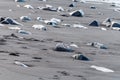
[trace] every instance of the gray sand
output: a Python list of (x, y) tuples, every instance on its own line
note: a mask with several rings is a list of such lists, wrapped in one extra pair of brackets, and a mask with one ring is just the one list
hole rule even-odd
[[(0, 5), (0, 16), (6, 17), (10, 17), (16, 20), (24, 25), (25, 26), (17, 26), (32, 33), (31, 35), (27, 35), (21, 34), (16, 32), (16, 30), (10, 30), (6, 27), (13, 26), (15, 25), (5, 25), (4, 27), (0, 27), (0, 38), (4, 38), (3, 36), (7, 35), (11, 35), (13, 33), (17, 36), (27, 38), (32, 38), (40, 40), (38, 41), (32, 41), (24, 39), (20, 39), (12, 37), (11, 39), (7, 38), (5, 43), (0, 45), (0, 79), (3, 80), (119, 80), (120, 78), (120, 62), (119, 64), (120, 56), (120, 37), (119, 39), (120, 32), (108, 29), (107, 31), (103, 31), (99, 28), (93, 27), (88, 26), (89, 23), (94, 20), (98, 20), (100, 22), (109, 17), (116, 19), (119, 19), (120, 15), (118, 12), (114, 12), (112, 9), (108, 9), (110, 8), (110, 4), (98, 4), (100, 5), (89, 3), (75, 3), (78, 5), (72, 9), (67, 6), (73, 1), (69, 0), (49, 0), (46, 2), (44, 2), (36, 0), (27, 0), (29, 1), (23, 3), (15, 2), (12, 0), (1, 0)], [(70, 11), (81, 9), (85, 12), (85, 16), (83, 17), (64, 17), (60, 16), (61, 14), (68, 13), (70, 13), (66, 11), (64, 12), (57, 12), (47, 11), (36, 9), (39, 6), (46, 6), (44, 5), (48, 4), (56, 7), (61, 6), (65, 9), (70, 9)], [(55, 28), (51, 26), (45, 24), (41, 22), (39, 22), (34, 19), (39, 16), (45, 19), (58, 18), (63, 20), (62, 24), (63, 23), (73, 24), (77, 23), (85, 26), (89, 28), (87, 29), (83, 29), (60, 26), (60, 28)], [(65, 43), (69, 44), (73, 42), (79, 46), (79, 48), (75, 49), (75, 52), (62, 52), (54, 51), (53, 49), (58, 42), (56, 41), (61, 41)], [(74, 60), (70, 57), (77, 52), (81, 52), (91, 60), (89, 61)], [(100, 49), (91, 47), (86, 45), (87, 42), (99, 42), (104, 44), (108, 46), (108, 49)], [(91, 65), (95, 65), (105, 67), (113, 70), (116, 72), (110, 73), (106, 73), (90, 68)], [(48, 30), (46, 31), (42, 31), (33, 29), (32, 26), (34, 24), (42, 24), (46, 26), (47, 26)], [(31, 20), (33, 21), (23, 22), (18, 18), (22, 16), (29, 16), (33, 19)], [(29, 67), (25, 68), (25, 67), (14, 64), (15, 61), (18, 61), (28, 65)], [(24, 8), (23, 6), (25, 5), (29, 4), (36, 8), (33, 10)], [(11, 53), (15, 53), (19, 54), (19, 56), (15, 56), (9, 55)], [(97, 9), (91, 9), (89, 8), (93, 5), (97, 7)], [(32, 57), (37, 57), (41, 59), (35, 59)], [(17, 5), (19, 5), (22, 7), (17, 7)], [(9, 9), (13, 9), (10, 12)], [(101, 15), (99, 14), (102, 13)]]

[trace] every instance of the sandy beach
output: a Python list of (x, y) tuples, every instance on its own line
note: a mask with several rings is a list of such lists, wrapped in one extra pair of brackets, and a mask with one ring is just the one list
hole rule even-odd
[[(76, 7), (69, 7), (70, 4), (73, 3), (72, 0), (49, 0), (45, 1), (39, 0), (28, 0), (25, 2), (16, 2), (13, 0), (1, 0), (0, 5), (0, 16), (3, 17), (9, 17), (15, 20), (21, 24), (23, 25), (16, 25), (6, 24), (0, 25), (0, 79), (3, 80), (119, 80), (120, 78), (120, 62), (120, 41), (119, 34), (120, 36), (120, 31), (110, 29), (110, 28), (100, 25), (99, 27), (89, 26), (89, 25), (92, 21), (96, 20), (101, 23), (107, 18), (111, 18), (118, 21), (120, 20), (120, 16), (119, 12), (113, 10), (118, 7), (116, 7), (110, 6), (112, 5), (107, 3), (103, 3), (85, 2), (86, 3), (79, 2), (75, 2)], [(74, 43), (78, 47), (74, 46), (71, 48), (75, 50), (73, 52), (61, 51), (56, 51), (55, 48), (57, 43), (64, 43), (69, 45)], [(47, 24), (42, 21), (38, 21), (36, 17), (40, 17), (44, 20), (49, 20), (53, 18), (61, 19), (62, 20), (57, 26), (57, 28)], [(47, 5), (51, 5), (55, 7), (57, 7), (61, 6), (64, 10), (59, 12), (53, 11), (42, 10), (37, 7), (43, 7)], [(80, 9), (84, 11), (85, 15), (83, 17), (65, 16), (60, 16), (64, 14), (68, 14), (71, 12), (75, 10), (80, 10)], [(107, 49), (102, 49), (87, 45), (90, 42), (98, 42), (103, 44), (107, 46)], [(74, 59), (71, 57), (75, 54), (78, 54), (81, 53), (89, 59), (89, 61), (79, 60)], [(104, 72), (91, 67), (93, 65), (103, 67), (113, 70), (113, 72)], [(35, 29), (31, 26), (36, 25), (34, 24), (46, 26), (47, 30), (41, 30)], [(21, 29), (29, 32), (30, 34), (19, 33), (18, 30), (14, 29), (14, 30), (9, 28), (12, 27), (17, 27), (21, 28)], [(65, 24), (70, 24), (68, 25), (73, 26), (73, 24), (79, 24), (87, 28), (83, 29), (85, 28), (78, 28), (65, 26)], [(32, 19), (29, 21), (21, 21), (20, 18), (22, 16), (28, 16)], [(34, 9), (28, 9), (24, 6), (26, 5), (30, 5), (34, 7)], [(96, 9), (91, 9), (90, 7), (95, 5)], [(105, 28), (107, 30), (101, 30), (101, 28)]]

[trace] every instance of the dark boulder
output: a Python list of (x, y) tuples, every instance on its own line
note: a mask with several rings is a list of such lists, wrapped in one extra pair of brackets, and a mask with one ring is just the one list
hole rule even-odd
[(99, 22), (95, 20), (88, 25), (90, 26), (96, 26), (96, 27), (100, 26)]
[(70, 13), (71, 16), (82, 17), (84, 16), (84, 12), (81, 10), (76, 10), (78, 11), (74, 11)]

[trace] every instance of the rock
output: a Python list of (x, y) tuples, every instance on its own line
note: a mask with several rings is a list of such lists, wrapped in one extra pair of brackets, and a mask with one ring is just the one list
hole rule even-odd
[(113, 21), (111, 25), (111, 27), (113, 27), (120, 28), (120, 22), (115, 22)]
[(20, 20), (24, 22), (33, 20), (29, 17), (27, 16), (22, 16), (21, 15)]
[(13, 19), (8, 17), (2, 17), (0, 20), (1, 24), (6, 24), (17, 25), (21, 25), (21, 26), (23, 25)]
[(33, 57), (31, 58), (41, 60), (43, 58), (41, 57)]
[(70, 16), (83, 17), (84, 15), (84, 14), (83, 10), (77, 10), (69, 13), (70, 15)]
[(57, 24), (62, 22), (62, 20), (61, 19), (53, 18), (49, 21), (55, 22)]
[(44, 20), (44, 24), (45, 23), (48, 25), (52, 25), (53, 27), (57, 27), (58, 24), (61, 23), (62, 20), (61, 19), (53, 18), (50, 20)]
[(15, 2), (25, 2), (25, 0), (15, 0)]
[(75, 7), (76, 6), (75, 3), (73, 3), (68, 6), (70, 7)]
[(51, 26), (56, 27), (58, 24), (56, 22), (48, 20), (44, 20), (44, 24), (45, 23), (48, 25), (53, 25)]
[(57, 12), (60, 12), (63, 11), (61, 12), (65, 11), (63, 7), (60, 6), (57, 8)]
[(78, 60), (89, 61), (89, 59), (85, 56), (82, 54), (76, 54), (72, 56), (72, 58)]
[(94, 6), (89, 7), (92, 9), (96, 9), (96, 7)]
[(104, 44), (97, 42), (94, 42), (86, 44), (96, 48), (103, 49), (108, 49)]
[(57, 9), (58, 8), (56, 8), (51, 5), (46, 5), (46, 7), (38, 7), (38, 9), (50, 11), (55, 11), (56, 13)]
[(14, 56), (20, 56), (19, 53), (9, 53), (9, 55)]
[(70, 43), (70, 46), (75, 48), (79, 48), (76, 44), (72, 43), (71, 45)]
[(83, 26), (79, 24), (73, 24), (73, 27), (76, 28), (84, 29), (88, 29), (88, 28)]
[(42, 21), (44, 20), (40, 17), (37, 17), (36, 20), (38, 21)]
[(100, 23), (97, 21), (95, 20), (88, 25), (90, 26), (96, 26), (96, 27), (100, 26)]
[(44, 26), (42, 25), (38, 25), (36, 24), (32, 26), (34, 29), (42, 30), (46, 31), (48, 29)]
[(112, 19), (110, 18), (106, 18), (102, 23), (103, 26), (110, 27), (112, 22)]
[(17, 39), (22, 38), (18, 36), (13, 33), (9, 35), (4, 35), (2, 36), (6, 39), (13, 39), (13, 38)]
[(8, 27), (8, 29), (15, 30), (20, 30), (22, 28), (16, 27)]
[(78, 2), (80, 0), (71, 0), (74, 2)]
[(25, 5), (24, 7), (28, 9), (34, 9), (34, 7), (30, 5)]
[(19, 30), (18, 33), (30, 35), (28, 34), (31, 34), (31, 32), (23, 30)]
[(69, 45), (62, 43), (58, 43), (57, 45), (56, 43), (55, 51), (66, 52), (73, 52), (74, 51)]

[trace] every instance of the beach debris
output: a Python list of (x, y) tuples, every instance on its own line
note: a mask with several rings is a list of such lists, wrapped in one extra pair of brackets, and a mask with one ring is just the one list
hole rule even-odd
[(107, 68), (94, 65), (90, 66), (90, 67), (99, 71), (106, 72), (106, 73), (111, 72), (115, 72), (112, 70)]
[(21, 25), (21, 26), (23, 25), (13, 19), (9, 17), (1, 17), (0, 20), (1, 24), (6, 24), (17, 25)]
[(25, 30), (18, 30), (18, 33), (25, 34), (29, 35), (33, 33), (30, 32)]
[(44, 26), (42, 25), (38, 25), (36, 24), (32, 26), (34, 29), (42, 30), (46, 31), (48, 29)]
[(13, 30), (20, 30), (22, 28), (18, 27), (8, 27), (8, 29)]
[(15, 2), (25, 2), (25, 0), (15, 0)]
[(21, 15), (20, 20), (24, 22), (33, 20), (29, 17), (27, 16), (22, 16)]
[(90, 26), (96, 26), (96, 27), (100, 26), (100, 23), (97, 21), (95, 20), (88, 25)]
[(106, 31), (107, 31), (107, 29), (102, 27), (101, 30)]
[(83, 29), (88, 29), (88, 28), (82, 25), (78, 24), (73, 24), (73, 26), (71, 27)]
[(28, 67), (30, 67), (25, 64), (21, 62), (17, 61), (15, 61), (14, 64), (27, 68)]
[(88, 43), (86, 44), (96, 48), (103, 49), (108, 49), (104, 44), (97, 42), (90, 42), (92, 43)]
[(83, 17), (84, 15), (84, 14), (83, 10), (77, 10), (69, 13), (70, 16)]
[(25, 8), (30, 9), (34, 9), (34, 7), (30, 5), (24, 5)]
[(112, 19), (110, 18), (106, 18), (102, 23), (103, 26), (110, 27), (112, 22)]
[(85, 56), (82, 54), (76, 54), (72, 55), (72, 58), (78, 60), (89, 61), (89, 59)]
[(74, 50), (67, 44), (61, 43), (57, 43), (55, 49), (55, 51), (66, 52), (73, 52)]

